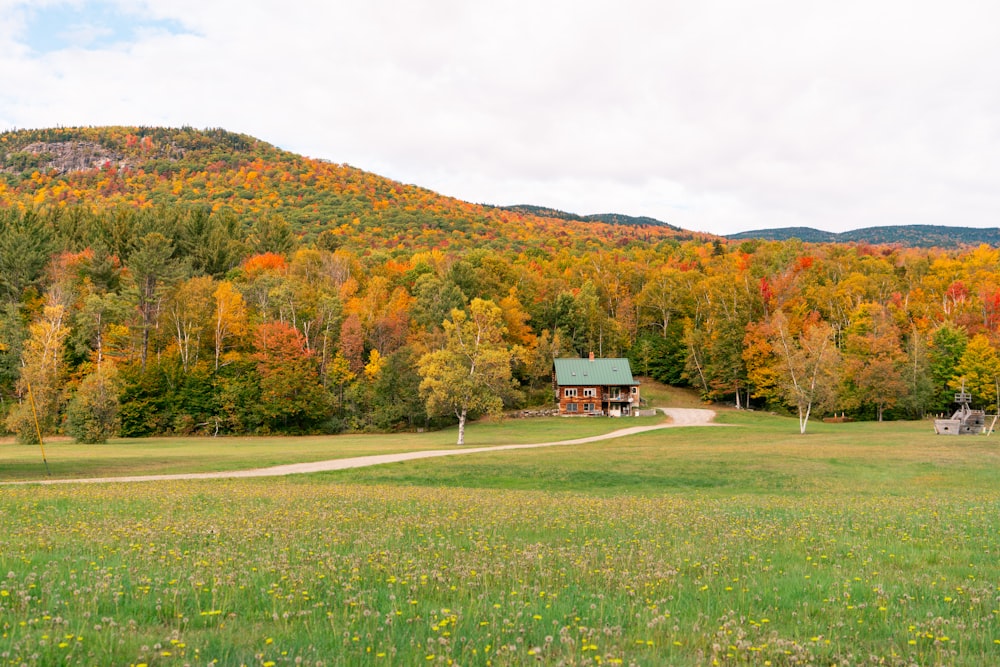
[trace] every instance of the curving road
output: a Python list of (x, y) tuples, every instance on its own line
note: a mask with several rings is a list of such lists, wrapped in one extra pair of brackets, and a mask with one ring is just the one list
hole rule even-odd
[(30, 481), (2, 483), (6, 485), (103, 483), (116, 482), (144, 482), (149, 481), (268, 477), (349, 469), (411, 460), (509, 450), (584, 444), (667, 428), (697, 426), (718, 426), (713, 423), (715, 412), (708, 409), (676, 408), (657, 408), (672, 419), (670, 423), (624, 428), (606, 434), (575, 439), (544, 443), (505, 445), (471, 448), (422, 451), (346, 458), (291, 464), (244, 470), (201, 473), (189, 473)]

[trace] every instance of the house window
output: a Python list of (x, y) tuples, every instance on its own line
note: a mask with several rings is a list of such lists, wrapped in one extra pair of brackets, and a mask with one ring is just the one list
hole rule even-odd
[(609, 388), (609, 394), (608, 398), (611, 400), (620, 400), (621, 396), (621, 391), (619, 387)]
[(578, 394), (578, 390), (575, 388), (565, 388), (564, 391), (564, 397), (569, 398), (576, 397)]
[(630, 409), (628, 405), (626, 405), (622, 407), (622, 414), (627, 417), (630, 413)]
[(584, 406), (584, 412), (586, 412), (590, 413), (594, 412), (595, 404), (593, 403), (585, 403)]
[(567, 412), (577, 412), (578, 410), (578, 404), (574, 403), (570, 403), (572, 404), (567, 404), (566, 408)]
[(637, 386), (633, 386), (632, 388), (631, 386), (631, 394), (633, 395), (637, 395), (638, 393), (638, 388)]
[(587, 388), (583, 389), (583, 396), (586, 397), (595, 397), (596, 395), (596, 389), (594, 388)]

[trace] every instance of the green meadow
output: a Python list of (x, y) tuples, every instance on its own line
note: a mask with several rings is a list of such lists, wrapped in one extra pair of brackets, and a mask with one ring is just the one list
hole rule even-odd
[[(358, 434), (336, 436), (272, 437), (173, 437), (113, 440), (101, 445), (76, 444), (65, 438), (46, 443), (43, 448), (15, 444), (12, 438), (0, 442), (0, 481), (25, 481), (113, 476), (214, 472), (332, 459), (415, 451), (457, 449), (454, 428), (424, 433)], [(467, 447), (548, 442), (604, 434), (626, 426), (647, 425), (664, 421), (662, 416), (626, 420), (588, 419), (567, 420), (557, 418), (513, 419), (477, 424)]]
[[(796, 420), (759, 413), (726, 411), (717, 427), (670, 429), (587, 445), (476, 454), (285, 478), (0, 487), (0, 666), (12, 665), (724, 665), (984, 665), (1000, 663), (1000, 438), (934, 436), (930, 423), (810, 424), (808, 435), (798, 436)], [(81, 447), (56, 442), (47, 449), (54, 476), (226, 469), (453, 445), (453, 431), (438, 433), (293, 439), (163, 440)], [(567, 439), (632, 425), (639, 421), (536, 419), (470, 425), (468, 446)], [(0, 445), (0, 479), (43, 477), (38, 449), (5, 444)]]

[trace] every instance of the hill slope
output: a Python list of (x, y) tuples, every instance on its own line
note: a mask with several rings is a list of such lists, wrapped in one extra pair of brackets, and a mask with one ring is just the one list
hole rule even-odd
[[(422, 187), (403, 184), (351, 166), (302, 157), (246, 135), (215, 129), (129, 127), (27, 129), (0, 133), (0, 207), (73, 208), (102, 211), (121, 206), (140, 209), (179, 206), (234, 213), (245, 226), (266, 218), (284, 219), (296, 235), (309, 240), (326, 231), (333, 243), (356, 243), (372, 249), (471, 247), (523, 248), (544, 243), (558, 247), (595, 247), (667, 240), (712, 239), (712, 235), (692, 233), (656, 219), (615, 214), (579, 215), (536, 205), (497, 206), (477, 205), (440, 195)], [(814, 243), (862, 243), (925, 247), (1000, 246), (1000, 229), (914, 225), (874, 227), (835, 233), (804, 227), (759, 230), (730, 235), (727, 239), (801, 240)]]
[(541, 236), (562, 246), (591, 243), (620, 245), (639, 240), (646, 242), (680, 238), (706, 238), (660, 224), (609, 224), (626, 221), (599, 215), (587, 220), (544, 210), (513, 210), (467, 203), (412, 185), (405, 185), (347, 165), (306, 158), (277, 148), (255, 138), (218, 129), (208, 130), (124, 127), (23, 130), (0, 134), (0, 206), (68, 207), (81, 206), (97, 211), (122, 206), (145, 208), (180, 205), (233, 212), (245, 225), (269, 216), (284, 219), (299, 237), (314, 238), (325, 230), (339, 243), (352, 241), (369, 248), (425, 248), (482, 245), (517, 248), (537, 244)]
[(806, 242), (821, 243), (846, 243), (895, 244), (910, 247), (953, 247), (987, 245), (1000, 246), (1000, 228), (978, 228), (923, 225), (901, 225), (864, 228), (840, 233), (828, 232), (806, 227), (795, 227), (760, 230), (735, 234), (725, 237), (731, 240), (759, 239), (768, 240), (784, 240), (796, 238)]

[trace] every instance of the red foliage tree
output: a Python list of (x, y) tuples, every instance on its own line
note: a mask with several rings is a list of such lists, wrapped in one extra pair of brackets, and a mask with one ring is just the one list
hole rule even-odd
[(261, 390), (260, 413), (267, 428), (288, 431), (309, 431), (326, 416), (329, 403), (327, 396), (321, 385), (317, 362), (314, 353), (306, 348), (305, 340), (299, 331), (285, 323), (274, 321), (258, 325), (255, 330), (254, 353)]

